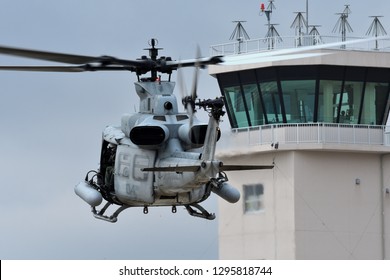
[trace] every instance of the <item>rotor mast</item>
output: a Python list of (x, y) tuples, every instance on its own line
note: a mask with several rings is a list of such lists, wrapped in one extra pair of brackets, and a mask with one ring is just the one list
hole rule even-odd
[[(157, 44), (158, 44), (158, 40), (154, 38), (152, 38), (149, 42), (149, 46), (150, 44), (151, 48), (147, 48), (143, 50), (149, 50), (149, 52), (150, 60), (154, 63), (156, 63), (158, 58), (158, 51), (162, 49), (163, 48), (156, 48)], [(158, 72), (156, 68), (154, 67), (152, 67), (150, 71), (151, 73), (151, 78), (150, 76), (151, 81), (156, 81), (158, 77)]]

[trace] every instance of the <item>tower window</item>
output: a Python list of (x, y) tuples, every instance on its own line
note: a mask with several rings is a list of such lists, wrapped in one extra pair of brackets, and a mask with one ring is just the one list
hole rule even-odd
[(224, 96), (226, 108), (232, 128), (244, 128), (269, 124), (284, 123), (314, 123), (319, 122), (326, 123), (359, 124), (381, 125), (385, 124), (388, 117), (390, 97), (390, 74), (389, 69), (382, 68), (327, 65), (297, 65), (293, 66), (277, 66), (218, 74), (219, 85)]
[(258, 212), (264, 210), (264, 186), (261, 184), (246, 184), (248, 185), (243, 185), (244, 199), (244, 211), (245, 213), (249, 213)]

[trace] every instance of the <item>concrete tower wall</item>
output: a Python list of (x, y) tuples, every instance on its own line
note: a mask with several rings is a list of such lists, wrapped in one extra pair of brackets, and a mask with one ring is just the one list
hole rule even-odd
[(382, 235), (381, 212), (382, 196), (380, 155), (376, 154), (341, 152), (296, 152), (295, 157), (295, 209), (296, 259), (382, 259)]
[[(219, 213), (220, 225), (219, 231), (220, 259), (381, 259), (389, 257), (390, 207), (390, 194), (386, 194), (386, 186), (390, 187), (390, 174), (385, 170), (390, 170), (390, 156), (383, 156), (379, 153), (367, 153), (338, 150), (285, 150), (281, 150), (236, 156), (232, 155), (223, 160), (227, 164), (268, 164), (274, 162), (275, 166), (273, 170), (260, 171), (232, 172), (228, 174), (230, 182), (241, 190), (242, 197), (238, 203), (233, 205), (220, 201)], [(264, 188), (261, 211), (245, 212), (246, 197), (244, 187), (252, 184), (261, 184)]]
[[(294, 203), (293, 174), (294, 152), (288, 152), (286, 153), (273, 153), (242, 156), (229, 158), (225, 163), (244, 164), (270, 164), (274, 160), (280, 163), (272, 170), (257, 171), (231, 172), (228, 173), (229, 181), (241, 190), (241, 200), (237, 203), (233, 205), (220, 201), (219, 212), (224, 214), (219, 216), (220, 259), (295, 259), (294, 238)], [(264, 197), (262, 200), (262, 209), (258, 211), (245, 213), (245, 195), (243, 190), (243, 186), (252, 184), (261, 184), (264, 188)]]

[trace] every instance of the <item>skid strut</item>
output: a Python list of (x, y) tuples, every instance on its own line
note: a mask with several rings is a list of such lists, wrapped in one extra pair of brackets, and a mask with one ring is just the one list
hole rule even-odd
[[(210, 213), (197, 203), (193, 203), (195, 204), (187, 205), (185, 207), (190, 215), (196, 217), (203, 218), (209, 220), (214, 220), (216, 216), (215, 215), (214, 213)], [(197, 209), (195, 209), (191, 208), (193, 207)], [(198, 210), (200, 211), (197, 211)]]
[(112, 203), (108, 202), (107, 202), (103, 208), (99, 211), (97, 211), (95, 207), (91, 207), (91, 210), (95, 218), (99, 219), (113, 223), (117, 222), (117, 218), (120, 213), (126, 209), (132, 207), (130, 206), (122, 206), (117, 209), (111, 216), (108, 216), (104, 215), (105, 212)]

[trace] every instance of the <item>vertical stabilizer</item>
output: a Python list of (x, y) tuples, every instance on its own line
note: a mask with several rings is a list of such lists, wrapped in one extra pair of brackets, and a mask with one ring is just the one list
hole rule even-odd
[(204, 144), (204, 146), (201, 158), (204, 161), (210, 161), (214, 160), (215, 153), (216, 149), (216, 145), (218, 134), (219, 125), (219, 121), (215, 120), (212, 116), (210, 116)]
[(205, 110), (209, 111), (209, 121), (205, 139), (203, 151), (201, 159), (205, 161), (213, 161), (214, 159), (216, 148), (216, 143), (218, 139), (220, 117), (224, 115), (225, 112), (222, 109), (224, 105), (222, 98), (218, 98), (213, 100), (206, 100), (199, 102), (198, 106), (205, 108)]

